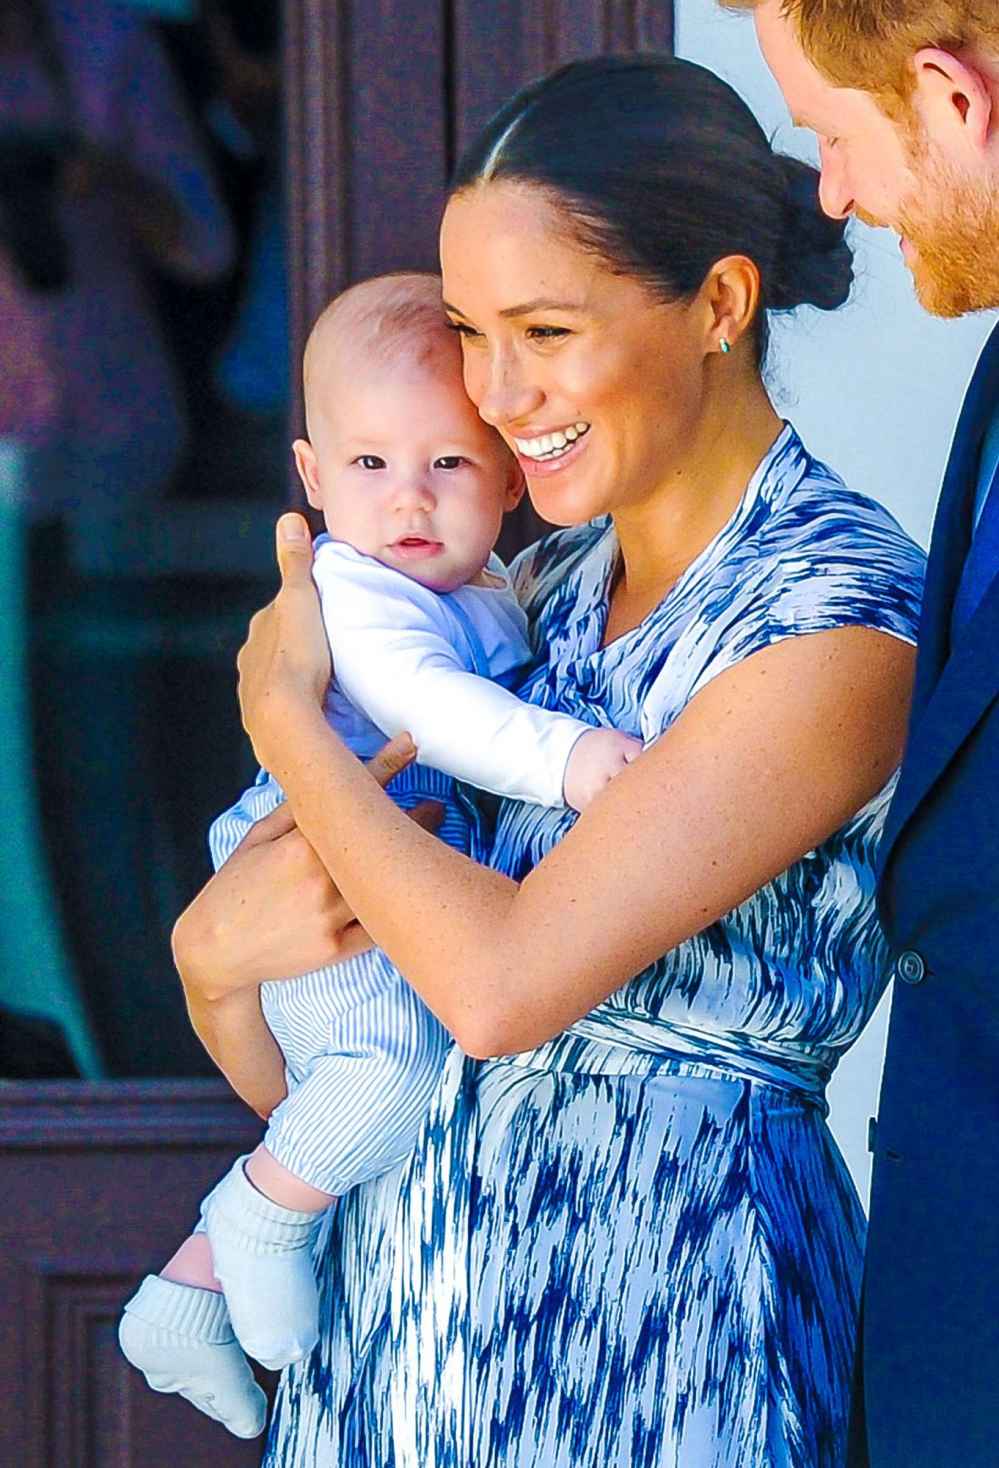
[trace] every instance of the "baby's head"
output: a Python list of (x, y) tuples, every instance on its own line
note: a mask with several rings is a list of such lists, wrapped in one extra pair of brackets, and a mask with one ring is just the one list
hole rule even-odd
[(374, 278), (344, 291), (319, 317), (307, 343), (303, 369), (308, 440), (294, 443), (295, 461), (311, 506), (322, 511), (329, 534), (436, 591), (449, 591), (474, 579), (482, 571), (498, 536), (504, 512), (516, 505), (524, 489), (519, 468), (497, 433), (483, 422), (463, 389), (460, 343), (442, 313), (440, 278), (429, 274), (403, 273)]

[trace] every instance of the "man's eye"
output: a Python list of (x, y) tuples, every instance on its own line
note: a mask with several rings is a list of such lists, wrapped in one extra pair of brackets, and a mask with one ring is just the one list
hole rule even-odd
[(539, 340), (552, 340), (569, 335), (568, 329), (554, 326), (536, 326), (528, 328), (527, 335), (530, 339)]
[(385, 460), (379, 456), (367, 454), (358, 457), (354, 462), (366, 470), (378, 470), (386, 468)]
[(468, 462), (463, 456), (453, 456), (440, 456), (434, 462), (434, 467), (440, 469), (449, 471), (458, 469)]

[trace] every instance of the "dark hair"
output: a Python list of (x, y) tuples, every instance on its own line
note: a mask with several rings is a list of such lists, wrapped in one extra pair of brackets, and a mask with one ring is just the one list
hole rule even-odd
[(829, 219), (818, 207), (818, 171), (803, 162), (775, 153), (750, 110), (733, 89), (704, 67), (664, 55), (644, 53), (575, 61), (521, 90), (497, 113), (458, 163), (452, 193), (491, 179), (533, 183), (555, 194), (572, 216), (574, 236), (615, 268), (646, 282), (666, 300), (692, 299), (714, 262), (733, 253), (752, 258), (761, 275), (761, 307), (754, 327), (758, 362), (763, 362), (768, 340), (767, 311), (788, 311), (804, 303), (831, 310), (845, 302), (852, 283), (852, 253), (846, 242), (844, 221)]

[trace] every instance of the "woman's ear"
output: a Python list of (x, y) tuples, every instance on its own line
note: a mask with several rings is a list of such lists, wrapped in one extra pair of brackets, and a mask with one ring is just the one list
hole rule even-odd
[(299, 439), (294, 441), (292, 447), (296, 468), (304, 488), (308, 503), (313, 509), (321, 510), (323, 506), (317, 457), (312, 446), (307, 440)]
[(757, 312), (760, 296), (760, 277), (757, 265), (746, 256), (737, 255), (720, 259), (712, 268), (701, 290), (705, 293), (707, 338), (705, 344), (708, 352), (728, 352), (750, 328)]

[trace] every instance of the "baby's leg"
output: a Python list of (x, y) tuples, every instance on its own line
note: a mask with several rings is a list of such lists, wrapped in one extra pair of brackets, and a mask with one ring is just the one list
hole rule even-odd
[(338, 1195), (396, 1165), (413, 1149), (451, 1040), (382, 954), (372, 953), (340, 966), (333, 981), (354, 996), (330, 1025), (331, 1051), (316, 1056), (304, 1078), (272, 1115), (264, 1143), (249, 1159), (241, 1160), (206, 1201), (204, 1213), (216, 1273), (224, 1289), (235, 1333), (246, 1351), (265, 1365), (279, 1366), (304, 1356), (318, 1338), (318, 1300), (311, 1249), (323, 1212)]
[(266, 1421), (266, 1400), (233, 1333), (226, 1304), (214, 1274), (210, 1246), (204, 1233), (197, 1233), (186, 1239), (159, 1276), (148, 1276), (126, 1306), (119, 1328), (120, 1347), (130, 1363), (143, 1373), (150, 1388), (162, 1392), (176, 1392), (239, 1438), (254, 1438), (262, 1432)]
[(261, 1146), (250, 1157), (241, 1158), (203, 1204), (203, 1217), (212, 1252), (213, 1268), (223, 1288), (235, 1335), (247, 1353), (270, 1369), (278, 1370), (309, 1355), (319, 1337), (318, 1294), (312, 1258), (316, 1230), (333, 1196), (314, 1188), (288, 1170)]
[(180, 1284), (220, 1293), (222, 1288), (215, 1275), (210, 1244), (204, 1231), (200, 1230), (188, 1236), (160, 1272), (160, 1278)]

